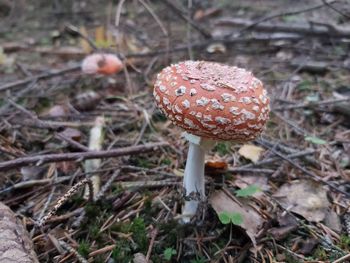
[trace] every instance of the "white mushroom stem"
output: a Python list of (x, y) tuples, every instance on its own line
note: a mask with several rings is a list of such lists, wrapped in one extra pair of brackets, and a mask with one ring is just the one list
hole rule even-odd
[(184, 175), (184, 179), (183, 184), (186, 197), (185, 203), (182, 212), (182, 218), (183, 222), (188, 223), (195, 214), (196, 214), (198, 206), (200, 202), (205, 200), (205, 180), (204, 176), (205, 160), (205, 151), (209, 149), (213, 146), (215, 142), (211, 140), (204, 139), (200, 137), (185, 133), (185, 137), (189, 142), (189, 148), (185, 170)]

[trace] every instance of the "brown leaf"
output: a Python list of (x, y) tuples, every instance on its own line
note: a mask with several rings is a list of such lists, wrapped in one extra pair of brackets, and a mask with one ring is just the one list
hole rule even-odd
[(338, 232), (336, 233), (341, 233), (342, 228), (340, 220), (338, 215), (332, 210), (328, 210), (324, 220), (325, 225), (334, 231)]
[(215, 211), (218, 215), (224, 212), (234, 213), (233, 212), (241, 214), (243, 218), (243, 223), (239, 226), (244, 229), (254, 245), (256, 247), (256, 239), (257, 235), (262, 228), (264, 221), (260, 214), (256, 212), (256, 211), (251, 205), (252, 201), (248, 199), (238, 198), (233, 197), (225, 191), (219, 190), (221, 191), (215, 191), (209, 198), (209, 202)]
[(279, 189), (274, 195), (280, 202), (283, 207), (288, 210), (298, 214), (302, 216), (308, 220), (314, 222), (319, 222), (324, 219), (330, 204), (327, 198), (327, 194), (325, 190), (322, 185), (316, 183), (308, 180), (302, 180), (298, 181), (294, 181), (294, 182), (282, 185)]
[[(92, 48), (89, 43), (85, 39), (81, 38), (80, 39), (80, 45), (83, 50), (86, 54), (88, 54), (92, 52)], [(88, 33), (85, 27), (84, 26), (80, 28), (80, 33), (85, 36), (88, 36)]]
[(273, 238), (277, 240), (281, 240), (285, 238), (293, 231), (297, 229), (297, 226), (291, 225), (287, 226), (277, 227), (274, 227), (268, 230), (268, 232)]
[(313, 251), (319, 242), (318, 240), (314, 238), (312, 238), (305, 240), (301, 240), (299, 244), (298, 244), (300, 247), (297, 252), (299, 253), (297, 254), (307, 255), (311, 255)]
[[(270, 189), (270, 187), (268, 183), (268, 179), (266, 176), (258, 175), (237, 175), (235, 180), (234, 183), (237, 187), (242, 188), (240, 189), (245, 188), (251, 185), (255, 185), (262, 189), (264, 191), (269, 191)], [(261, 192), (257, 192), (261, 194), (263, 193)]]
[(73, 161), (62, 161), (64, 162), (60, 162), (56, 163), (57, 170), (65, 174), (67, 174), (77, 169), (78, 163)]
[(72, 105), (77, 109), (81, 111), (86, 111), (95, 109), (101, 100), (102, 99), (101, 95), (97, 93), (94, 91), (87, 91), (89, 92), (82, 93), (77, 95), (72, 101)]
[(136, 253), (135, 255), (134, 253), (133, 263), (151, 263), (152, 261), (147, 260), (146, 256), (144, 254), (140, 253)]
[(22, 175), (22, 179), (23, 181), (36, 179), (40, 178), (45, 170), (45, 168), (36, 166), (25, 166), (20, 169)]
[(54, 105), (54, 106), (50, 108), (47, 114), (48, 116), (53, 117), (57, 117), (55, 118), (62, 117), (63, 117), (67, 115), (68, 111), (67, 107), (66, 107), (62, 105)]
[(246, 144), (239, 149), (239, 154), (247, 159), (251, 160), (254, 164), (255, 163), (259, 160), (261, 154), (264, 149), (260, 147), (254, 145)]
[(204, 19), (210, 16), (216, 15), (217, 14), (221, 12), (221, 9), (216, 7), (211, 7), (213, 8), (203, 9), (205, 10), (201, 9), (197, 10), (194, 15), (193, 18), (195, 21), (199, 21)]
[(79, 130), (72, 128), (67, 128), (65, 129), (61, 132), (59, 133), (61, 134), (65, 137), (69, 138), (76, 141), (80, 141), (81, 139), (82, 134)]

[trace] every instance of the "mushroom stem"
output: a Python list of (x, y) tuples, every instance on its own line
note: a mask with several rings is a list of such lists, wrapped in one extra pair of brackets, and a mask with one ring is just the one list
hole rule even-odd
[(183, 221), (186, 223), (190, 221), (191, 217), (195, 215), (198, 207), (199, 202), (205, 200), (205, 190), (204, 169), (205, 155), (205, 151), (200, 145), (190, 142), (188, 155), (184, 175), (184, 180), (183, 184), (186, 194), (187, 199), (196, 199), (194, 200), (186, 200), (183, 209), (182, 213), (183, 217)]
[(205, 200), (205, 179), (204, 175), (205, 161), (205, 151), (210, 149), (215, 143), (214, 141), (201, 138), (187, 133), (185, 136), (189, 142), (189, 148), (185, 170), (184, 175), (184, 180), (183, 184), (185, 192), (186, 198), (184, 206), (182, 212), (182, 219), (184, 223), (190, 222), (191, 218), (196, 214), (198, 206), (200, 202)]

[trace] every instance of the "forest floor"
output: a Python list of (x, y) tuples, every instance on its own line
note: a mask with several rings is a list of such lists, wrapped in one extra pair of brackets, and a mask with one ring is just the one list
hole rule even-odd
[[(150, 1), (144, 0), (122, 1), (42, 1), (0, 1), (0, 133), (0, 199), (16, 213), (28, 230), (40, 262), (337, 262), (350, 262), (350, 12), (350, 5), (346, 0), (332, 1), (278, 1), (266, 0), (228, 1)], [(270, 119), (263, 134), (254, 141), (243, 144), (220, 142), (206, 155), (206, 188), (207, 200), (191, 224), (180, 224), (183, 199), (182, 181), (188, 146), (180, 128), (176, 127), (156, 109), (152, 92), (157, 73), (169, 64), (188, 59), (215, 61), (248, 69), (264, 83), (271, 99)], [(125, 64), (124, 71), (111, 76), (87, 75), (80, 71), (81, 60), (95, 49), (118, 54)], [(97, 160), (98, 170), (89, 170), (89, 139), (92, 129), (103, 129), (100, 148), (106, 152)], [(92, 198), (84, 196), (84, 185), (91, 176), (101, 180), (101, 191)], [(64, 204), (51, 214), (57, 202), (76, 184), (83, 186), (64, 198)], [(82, 36), (87, 36), (95, 45), (90, 45)]]

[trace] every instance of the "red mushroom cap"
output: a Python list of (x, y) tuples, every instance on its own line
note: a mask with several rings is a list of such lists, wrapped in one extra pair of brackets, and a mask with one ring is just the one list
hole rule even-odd
[(252, 73), (243, 69), (218, 63), (202, 61), (185, 61), (165, 68), (158, 74), (153, 93), (158, 106), (169, 119), (176, 125), (182, 128), (193, 135), (219, 140), (247, 141), (253, 139), (261, 133), (269, 116), (269, 99), (261, 81), (254, 77)]
[(83, 60), (82, 65), (82, 71), (87, 74), (94, 74), (99, 73), (104, 75), (108, 75), (117, 73), (122, 70), (123, 66), (123, 64), (119, 58), (116, 55), (112, 54), (93, 54), (88, 56)]

